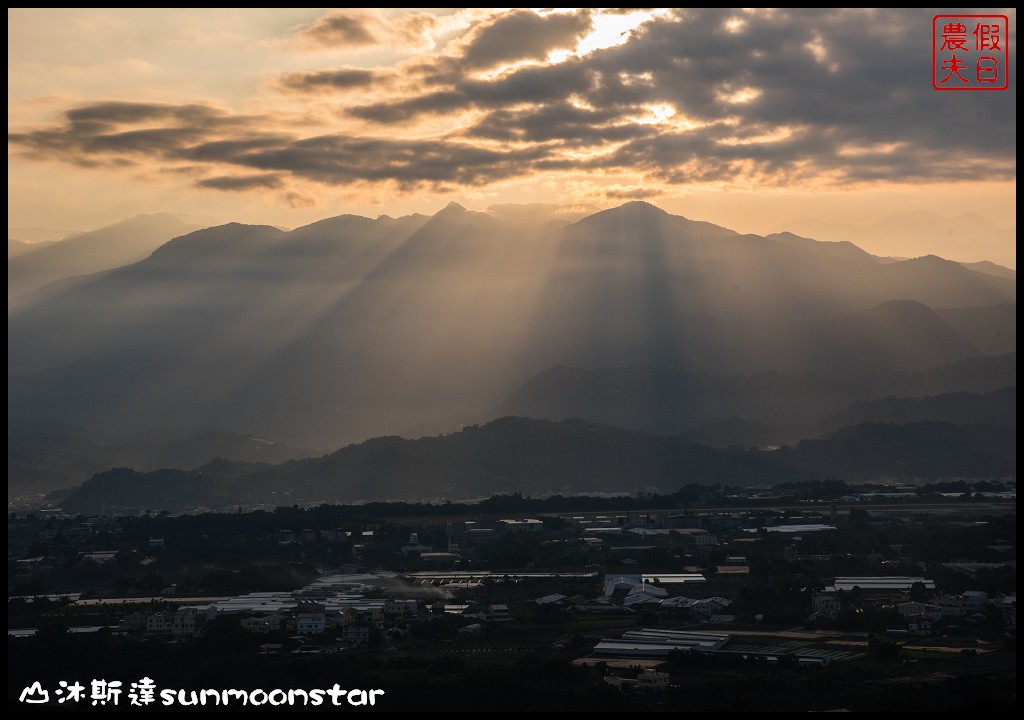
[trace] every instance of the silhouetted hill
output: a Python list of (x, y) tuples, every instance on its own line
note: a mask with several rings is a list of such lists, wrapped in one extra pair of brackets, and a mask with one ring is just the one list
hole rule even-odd
[(808, 217), (789, 220), (776, 228), (789, 231), (824, 241), (849, 241), (875, 255), (909, 257), (934, 254), (954, 260), (967, 262), (990, 261), (1015, 268), (1016, 252), (1015, 230), (1002, 228), (973, 212), (964, 212), (949, 218), (931, 211), (912, 210), (890, 215), (874, 223), (864, 226), (847, 223), (831, 223)]
[(1015, 280), (973, 271), (958, 263), (932, 255), (884, 264), (879, 269), (880, 274), (888, 283), (901, 284), (911, 290), (903, 298), (917, 301), (935, 308), (942, 308), (996, 305), (1007, 301), (1015, 302)]
[(10, 260), (39, 250), (52, 244), (52, 241), (48, 242), (25, 242), (10, 238), (8, 240), (8, 259)]
[(925, 423), (902, 426), (867, 424), (845, 429), (829, 437), (770, 452), (718, 450), (657, 436), (575, 420), (554, 422), (508, 417), (448, 435), (410, 440), (394, 437), (375, 438), (319, 458), (257, 468), (229, 462), (193, 471), (135, 472), (121, 469), (95, 475), (60, 503), (70, 512), (89, 512), (98, 507), (184, 511), (235, 503), (280, 505), (381, 500), (466, 499), (501, 493), (539, 494), (600, 492), (671, 491), (689, 483), (718, 483), (743, 486), (831, 478), (869, 480), (888, 478), (1003, 475), (1015, 473), (1015, 437), (1012, 429)]
[(907, 375), (903, 381), (885, 385), (884, 395), (912, 395), (917, 396), (934, 395), (958, 391), (981, 393), (1016, 385), (1016, 352), (999, 356), (973, 358)]
[(209, 463), (216, 458), (229, 458), (233, 461), (279, 463), (289, 459), (321, 454), (320, 450), (279, 444), (266, 439), (223, 432), (200, 432), (183, 437), (173, 433), (151, 433), (143, 437), (111, 443), (93, 437), (81, 428), (41, 423), (8, 421), (8, 494), (25, 494), (78, 485), (95, 474), (113, 467), (131, 467), (141, 471), (151, 471), (163, 468), (195, 468)]
[[(96, 505), (161, 507), (175, 510), (222, 503), (227, 498), (240, 503), (347, 502), (366, 500), (429, 498), (469, 498), (514, 491), (529, 494), (574, 493), (596, 491), (672, 490), (689, 482), (743, 485), (792, 480), (794, 471), (765, 457), (732, 453), (579, 420), (568, 420), (557, 423), (510, 417), (448, 435), (411, 440), (394, 437), (375, 438), (314, 460), (295, 461), (242, 473), (233, 464), (216, 479), (202, 468), (191, 472), (169, 471), (141, 473), (118, 470), (95, 475), (61, 504), (74, 512)], [(800, 478), (819, 477), (797, 471)]]
[(770, 454), (774, 459), (809, 470), (827, 473), (830, 477), (848, 482), (875, 482), (888, 479), (904, 481), (918, 479), (933, 479), (953, 477), (1007, 477), (1016, 474), (1016, 429), (1011, 427), (996, 428), (986, 425), (956, 425), (938, 422), (921, 422), (905, 424), (864, 423), (837, 431), (828, 437), (802, 441), (792, 448), (783, 448)]
[(974, 347), (986, 355), (999, 355), (1016, 352), (1016, 304), (1007, 303), (988, 307), (968, 307), (941, 309), (936, 311), (943, 321)]
[(162, 244), (174, 237), (188, 232), (196, 227), (167, 214), (156, 214), (138, 216), (101, 229), (76, 235), (14, 258), (9, 257), (8, 272), (8, 292), (9, 304), (15, 299), (19, 305), (27, 301), (19, 297), (59, 280), (74, 276), (87, 275), (133, 263), (146, 257)]
[(970, 263), (961, 263), (965, 267), (973, 271), (996, 276), (997, 277), (1016, 280), (1016, 271), (989, 261), (981, 261)]
[[(1000, 357), (974, 359), (921, 371), (894, 373), (887, 370), (846, 377), (771, 373), (746, 376), (721, 376), (689, 373), (671, 368), (633, 367), (585, 369), (556, 366), (531, 377), (492, 412), (492, 416), (512, 414), (554, 420), (580, 416), (596, 422), (661, 434), (684, 434), (687, 439), (715, 446), (778, 444), (821, 434), (820, 420), (859, 403), (866, 414), (873, 407), (872, 402), (886, 398), (964, 393), (989, 393), (1016, 384), (1015, 354)], [(855, 420), (893, 421), (884, 415), (877, 417), (864, 415)], [(1005, 390), (993, 394), (993, 402), (1004, 402), (1007, 398)], [(970, 414), (971, 422), (987, 422), (980, 415)], [(917, 419), (953, 419), (942, 415)]]
[(190, 511), (223, 507), (233, 501), (233, 488), (226, 483), (209, 478), (200, 470), (163, 469), (145, 473), (129, 468), (115, 468), (93, 476), (83, 484), (81, 488), (63, 500), (60, 505), (72, 512), (95, 514), (127, 508), (146, 510)]
[(796, 443), (808, 436), (808, 427), (799, 425), (772, 424), (733, 417), (729, 419), (701, 424), (684, 431), (680, 436), (686, 442), (720, 448), (745, 448), (760, 447), (766, 449)]
[(967, 338), (952, 327), (933, 309), (922, 303), (909, 300), (892, 300), (861, 312), (843, 317), (818, 326), (816, 343), (806, 336), (796, 339), (803, 347), (811, 348), (811, 354), (806, 363), (813, 367), (830, 369), (829, 374), (846, 375), (867, 369), (875, 370), (883, 368), (904, 371), (919, 370), (989, 353), (982, 352)]
[(835, 431), (840, 428), (867, 422), (895, 424), (906, 424), (925, 421), (938, 421), (961, 425), (987, 425), (1004, 428), (1016, 426), (1016, 387), (1009, 387), (983, 394), (962, 392), (917, 398), (907, 397), (891, 397), (874, 401), (857, 403), (824, 418), (817, 425), (817, 429), (822, 433)]

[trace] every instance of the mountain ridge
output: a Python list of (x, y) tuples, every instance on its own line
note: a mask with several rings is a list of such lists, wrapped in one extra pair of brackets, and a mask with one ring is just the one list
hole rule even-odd
[[(526, 377), (555, 364), (590, 367), (651, 366), (722, 375), (814, 373), (829, 376), (908, 372), (1015, 350), (1015, 279), (974, 271), (941, 259), (884, 263), (849, 246), (749, 235), (671, 214), (644, 202), (601, 211), (569, 224), (540, 212), (532, 224), (518, 211), (514, 220), (452, 206), (432, 216), (328, 218), (290, 231), (232, 223), (177, 236), (138, 262), (49, 288), (9, 312), (9, 418), (45, 418), (114, 433), (129, 433), (161, 425), (185, 431), (208, 427), (261, 434), (293, 445), (328, 447), (498, 406)], [(975, 308), (956, 314), (934, 308)]]
[(506, 416), (482, 426), (471, 426), (452, 434), (409, 440), (392, 436), (373, 438), (316, 459), (293, 461), (273, 466), (218, 462), (216, 472), (160, 470), (146, 474), (122, 467), (97, 474), (60, 502), (67, 512), (92, 512), (101, 506), (122, 511), (161, 510), (188, 512), (236, 504), (245, 506), (367, 502), (392, 500), (421, 501), (461, 500), (513, 492), (531, 495), (645, 491), (672, 492), (689, 483), (749, 486), (826, 479), (906, 479), (941, 476), (945, 465), (935, 460), (931, 444), (940, 437), (945, 444), (941, 457), (959, 468), (973, 462), (980, 476), (1015, 472), (1015, 431), (974, 426), (962, 430), (944, 423), (918, 423), (900, 427), (871, 423), (845, 428), (822, 440), (807, 441), (774, 452), (720, 450), (576, 419), (553, 422)]

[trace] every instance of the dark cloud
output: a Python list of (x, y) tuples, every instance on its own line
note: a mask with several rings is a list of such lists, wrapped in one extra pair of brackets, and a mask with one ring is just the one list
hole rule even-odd
[(407, 13), (387, 19), (379, 11), (353, 8), (333, 11), (321, 17), (310, 26), (301, 30), (298, 34), (301, 40), (313, 45), (334, 48), (359, 47), (380, 44), (418, 48), (428, 47), (432, 44), (427, 34), (437, 25), (438, 18), (430, 13)]
[[(212, 107), (192, 104), (179, 105), (148, 103), (100, 102), (68, 110), (65, 114), (66, 122), (63, 126), (39, 128), (30, 131), (9, 133), (9, 142), (20, 147), (30, 156), (62, 160), (86, 166), (119, 165), (133, 164), (130, 156), (173, 157), (177, 149), (202, 141), (215, 129), (225, 132), (232, 132), (243, 127), (251, 118), (241, 116), (232, 116)], [(132, 126), (147, 125), (143, 130)]]
[[(657, 130), (651, 125), (643, 125), (623, 119), (624, 111), (620, 108), (591, 109), (578, 107), (568, 103), (554, 103), (521, 110), (493, 110), (467, 132), (468, 136), (508, 142), (545, 142), (558, 141), (567, 145), (582, 146), (599, 146), (611, 142), (631, 140), (656, 134)], [(644, 109), (637, 107), (633, 109), (634, 115), (643, 115)]]
[[(567, 145), (629, 141), (600, 161), (605, 168), (642, 169), (664, 182), (758, 179), (782, 182), (827, 174), (842, 181), (904, 180), (1009, 179), (1015, 177), (1015, 85), (1005, 92), (959, 93), (933, 91), (929, 78), (914, 70), (930, 63), (931, 14), (923, 10), (785, 10), (749, 12), (713, 9), (680, 11), (676, 17), (645, 23), (624, 44), (551, 66), (527, 67), (488, 81), (452, 74), (459, 64), (446, 57), (435, 62), (434, 86), (419, 94), (350, 109), (353, 115), (380, 123), (407, 123), (422, 115), (439, 115), (471, 108), (488, 112), (469, 135), (504, 141), (562, 141)], [(669, 105), (692, 126), (682, 133), (670, 122), (653, 129), (634, 125), (644, 106)], [(572, 97), (597, 110), (590, 126), (565, 102)], [(554, 169), (564, 165), (554, 151), (545, 163)], [(1011, 39), (1011, 75), (1015, 66), (1015, 46)], [(422, 64), (418, 69), (428, 78), (431, 72)]]
[[(460, 76), (450, 88), (430, 90), (417, 95), (350, 108), (348, 112), (353, 116), (386, 124), (406, 122), (423, 115), (438, 115), (471, 108), (498, 109), (525, 103), (535, 104), (560, 103), (575, 94), (591, 93), (600, 79), (582, 60), (571, 60), (557, 65), (528, 67), (490, 81)], [(449, 74), (448, 70), (439, 70), (442, 75)], [(448, 62), (442, 61), (441, 65), (448, 66)]]
[(399, 100), (390, 101), (355, 107), (348, 113), (359, 118), (385, 124), (399, 123), (417, 118), (423, 115), (443, 114), (458, 110), (465, 109), (470, 106), (464, 94), (456, 91), (438, 91)]
[(270, 189), (279, 188), (282, 184), (282, 179), (280, 175), (272, 174), (249, 176), (227, 176), (207, 178), (196, 182), (196, 187), (228, 191), (246, 191), (256, 189)]
[(464, 185), (486, 183), (520, 175), (531, 163), (545, 156), (545, 149), (539, 146), (519, 149), (493, 150), (464, 142), (425, 140), (398, 140), (335, 135), (296, 140), (277, 148), (251, 153), (242, 157), (234, 156), (225, 160), (258, 169), (288, 172), (296, 176), (328, 184), (346, 184), (360, 182), (393, 181), (407, 189), (444, 183)]
[(578, 41), (591, 27), (591, 18), (589, 12), (559, 13), (542, 16), (528, 10), (517, 10), (501, 15), (474, 30), (463, 49), (461, 60), (469, 68), (485, 68), (516, 60), (544, 60), (552, 50), (575, 47)]
[[(209, 106), (102, 102), (67, 110), (63, 123), (10, 132), (11, 147), (38, 157), (86, 165), (119, 165), (154, 161), (200, 167), (209, 187), (246, 181), (249, 172), (286, 181), (289, 176), (327, 184), (393, 182), (405, 188), (479, 185), (547, 170), (586, 173), (606, 170), (638, 173), (654, 185), (720, 181), (748, 186), (774, 186), (825, 179), (831, 182), (1005, 180), (1015, 179), (1015, 85), (1005, 92), (936, 92), (929, 79), (931, 13), (924, 10), (825, 10), (809, 11), (686, 10), (642, 25), (622, 44), (554, 65), (527, 66), (485, 81), (475, 70), (517, 58), (537, 57), (578, 34), (590, 16), (510, 12), (467, 34), (457, 54), (418, 57), (392, 70), (331, 69), (283, 76), (282, 87), (308, 93), (384, 84), (382, 100), (341, 110), (380, 127), (363, 138), (343, 134), (301, 135), (296, 129), (280, 130), (281, 118), (232, 115)], [(428, 139), (402, 139), (404, 124), (466, 111), (477, 113), (473, 124)], [(516, 41), (484, 44), (493, 32)], [(1015, 38), (1010, 38), (1012, 76), (1015, 69)]]
[(294, 192), (286, 192), (284, 198), (290, 207), (297, 209), (304, 208), (309, 208), (317, 206), (317, 203), (315, 199), (304, 196)]
[(603, 190), (603, 195), (610, 200), (640, 200), (658, 197), (664, 194), (664, 191), (654, 188), (632, 187), (626, 188), (612, 188)]
[[(523, 174), (533, 162), (543, 159), (547, 151), (543, 146), (495, 150), (455, 138), (444, 140), (402, 140), (341, 135), (324, 135), (305, 138), (286, 134), (264, 134), (260, 128), (272, 126), (276, 119), (251, 117), (242, 122), (233, 117), (196, 113), (183, 106), (180, 113), (160, 105), (153, 113), (140, 112), (136, 117), (147, 122), (157, 117), (180, 126), (157, 129), (111, 131), (112, 125), (104, 122), (79, 122), (70, 119), (86, 116), (107, 116), (101, 105), (80, 107), (66, 113), (67, 122), (62, 126), (9, 134), (9, 141), (41, 158), (91, 164), (142, 164), (157, 159), (165, 163), (180, 163), (192, 168), (239, 168), (266, 173), (254, 176), (219, 175), (196, 182), (198, 186), (229, 191), (280, 186), (285, 175), (331, 185), (391, 181), (406, 189), (487, 183)], [(183, 122), (189, 117), (202, 120), (191, 126)]]
[(320, 18), (309, 27), (299, 32), (302, 38), (314, 44), (331, 47), (344, 46), (361, 46), (375, 44), (380, 41), (371, 28), (376, 24), (373, 17), (363, 11), (353, 9), (334, 11)]
[(295, 72), (284, 75), (279, 82), (279, 86), (286, 91), (314, 93), (343, 91), (386, 83), (390, 78), (389, 74), (372, 70), (357, 68), (343, 68), (309, 72)]

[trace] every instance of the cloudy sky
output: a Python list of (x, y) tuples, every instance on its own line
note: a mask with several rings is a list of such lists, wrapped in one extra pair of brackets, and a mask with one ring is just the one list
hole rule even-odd
[(1004, 227), (1015, 227), (1015, 12), (1001, 10), (1010, 17), (1010, 87), (1004, 92), (938, 92), (931, 85), (931, 11), (857, 10), (386, 10), (258, 9), (184, 10), (8, 9), (9, 224), (88, 229), (141, 212), (167, 211), (289, 226), (348, 212), (371, 215), (435, 211), (452, 200), (480, 208), (503, 202), (547, 202), (605, 207), (640, 198), (689, 217), (757, 233), (800, 215), (863, 224), (900, 210), (929, 209), (948, 214), (975, 211)]

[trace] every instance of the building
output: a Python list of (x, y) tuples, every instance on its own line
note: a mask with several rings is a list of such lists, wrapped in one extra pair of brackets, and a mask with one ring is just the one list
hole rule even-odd
[(557, 593), (553, 593), (530, 601), (530, 602), (539, 606), (550, 605), (564, 606), (567, 596)]
[(617, 591), (624, 590), (628, 592), (646, 592), (662, 598), (668, 594), (661, 586), (702, 584), (706, 582), (706, 578), (700, 573), (639, 573), (633, 574), (607, 575), (605, 579), (605, 596), (611, 596)]
[(505, 532), (511, 532), (515, 533), (526, 532), (540, 532), (544, 530), (544, 524), (542, 520), (536, 519), (504, 519), (499, 521), (503, 527)]
[(614, 676), (609, 676), (604, 678), (605, 682), (615, 687), (623, 689), (663, 690), (667, 689), (670, 675), (667, 673), (659, 672), (651, 668), (645, 668), (637, 678), (622, 678)]
[(350, 533), (340, 528), (336, 528), (332, 530), (321, 530), (320, 535), (326, 542), (333, 543), (338, 543), (345, 542), (348, 540)]
[(505, 623), (510, 622), (511, 618), (509, 614), (509, 609), (507, 605), (501, 604), (494, 604), (489, 607), (487, 615), (487, 619), (492, 622)]
[(385, 600), (383, 611), (384, 616), (397, 617), (417, 615), (418, 605), (416, 600), (412, 599), (406, 599), (390, 598)]
[(647, 605), (659, 605), (661, 601), (659, 598), (648, 592), (640, 591), (642, 592), (631, 592), (622, 600), (625, 607), (635, 608)]
[(828, 593), (815, 593), (812, 599), (812, 608), (815, 613), (827, 615), (832, 615), (838, 613), (840, 609), (840, 601), (835, 595)]
[(857, 588), (864, 593), (870, 593), (889, 594), (901, 592), (907, 592), (917, 583), (921, 583), (926, 590), (935, 590), (934, 581), (919, 577), (897, 576), (853, 576), (851, 577), (836, 577), (833, 586), (825, 590), (829, 592), (850, 592)]
[(270, 632), (270, 628), (269, 625), (263, 617), (251, 617), (249, 618), (243, 618), (240, 622), (241, 626), (245, 631), (262, 634), (266, 634)]
[(988, 598), (987, 593), (980, 591), (973, 591), (967, 590), (959, 596), (963, 602), (964, 606), (971, 610), (979, 610), (988, 605)]
[(655, 628), (645, 628), (637, 631), (628, 631), (619, 638), (604, 638), (594, 647), (594, 654), (604, 656), (627, 657), (664, 658), (674, 651), (688, 651), (692, 650), (707, 652), (721, 649), (730, 639), (729, 635), (713, 633), (702, 633), (686, 631), (662, 630)]
[(923, 637), (931, 636), (936, 634), (936, 632), (933, 621), (925, 618), (909, 619), (907, 627), (909, 634), (914, 636)]
[(359, 623), (353, 623), (345, 627), (342, 632), (342, 636), (345, 641), (351, 644), (360, 645), (364, 645), (369, 643), (370, 635), (370, 625)]
[[(201, 615), (197, 609), (183, 607), (174, 612), (165, 612), (153, 613), (145, 616), (145, 632), (150, 634), (171, 635), (178, 637), (194, 637), (202, 627), (205, 621), (205, 616)], [(130, 616), (130, 622), (137, 628), (139, 624), (139, 616)]]
[(322, 634), (326, 628), (326, 620), (323, 611), (314, 613), (301, 613), (296, 615), (296, 631), (301, 635), (311, 635)]
[(692, 607), (693, 614), (700, 620), (706, 622), (711, 622), (716, 616), (720, 616), (732, 603), (729, 599), (718, 597), (712, 597), (695, 601)]

